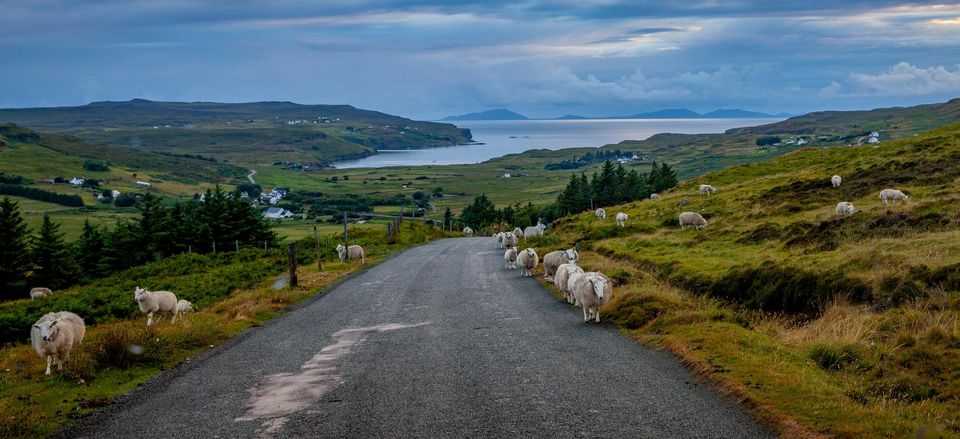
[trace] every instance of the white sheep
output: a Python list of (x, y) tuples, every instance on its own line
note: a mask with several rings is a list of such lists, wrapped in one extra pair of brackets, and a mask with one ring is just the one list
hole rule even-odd
[(566, 263), (578, 263), (579, 259), (578, 251), (574, 248), (554, 251), (543, 256), (544, 274), (544, 278), (553, 280), (559, 266)]
[(523, 232), (519, 227), (515, 227), (515, 228), (512, 233), (516, 238), (520, 239), (524, 238)]
[(177, 302), (177, 310), (178, 314), (183, 314), (190, 313), (194, 312), (194, 308), (191, 302), (184, 299), (182, 299)]
[(503, 237), (504, 237), (503, 233), (497, 232), (499, 233), (494, 234), (493, 236), (496, 240), (498, 244), (498, 248), (503, 249)]
[(661, 197), (660, 195), (656, 193), (652, 193), (650, 196), (650, 199), (653, 200), (657, 200), (661, 199)]
[(504, 254), (504, 259), (506, 264), (506, 268), (514, 270), (518, 268), (517, 263), (517, 258), (518, 256), (516, 247), (508, 247)]
[(85, 333), (84, 320), (74, 313), (64, 311), (43, 315), (31, 328), (31, 344), (39, 356), (47, 361), (46, 375), (51, 375), (51, 366), (55, 361), (58, 370), (62, 370), (63, 362), (68, 359), (73, 348), (83, 340)]
[(855, 211), (853, 204), (849, 202), (844, 201), (840, 202), (836, 205), (835, 211), (838, 216), (847, 216), (852, 215)]
[(31, 288), (31, 290), (29, 294), (32, 301), (34, 299), (39, 299), (48, 298), (53, 296), (53, 292), (48, 288), (41, 287)]
[(885, 205), (891, 202), (895, 204), (898, 200), (905, 203), (909, 200), (909, 196), (908, 196), (899, 190), (893, 189), (885, 189), (880, 192), (880, 198)]
[(629, 215), (625, 213), (621, 212), (618, 212), (615, 218), (617, 223), (621, 228), (625, 227), (625, 224), (629, 217)]
[(701, 184), (699, 187), (699, 194), (702, 195), (711, 195), (717, 192), (716, 188), (710, 185), (706, 184)]
[(838, 175), (834, 175), (831, 177), (831, 181), (832, 187), (836, 188), (840, 186), (842, 182), (842, 178)]
[(472, 236), (473, 236), (474, 232), (470, 227), (465, 227), (462, 232), (463, 232), (464, 235), (469, 237)]
[(699, 230), (702, 228), (706, 228), (708, 224), (706, 220), (699, 214), (694, 212), (684, 212), (679, 215), (679, 223), (682, 231), (686, 226), (692, 226)]
[(511, 233), (507, 233), (503, 239), (503, 244), (504, 248), (516, 248), (518, 244), (519, 240), (517, 236)]
[(605, 220), (606, 214), (605, 210), (602, 208), (597, 208), (595, 212), (596, 217), (601, 220)]
[(517, 260), (519, 267), (521, 277), (533, 277), (533, 272), (539, 264), (539, 259), (535, 250), (531, 248), (528, 248), (518, 253)]
[(151, 292), (138, 286), (135, 290), (135, 300), (139, 305), (140, 311), (148, 314), (147, 326), (153, 325), (153, 313), (170, 313), (172, 317), (171, 322), (175, 324), (178, 312), (177, 301), (175, 294), (169, 291), (159, 291)]
[(561, 264), (557, 269), (556, 273), (554, 276), (554, 282), (559, 290), (564, 294), (564, 296), (568, 303), (575, 303), (575, 299), (571, 293), (569, 287), (569, 278), (575, 273), (582, 273), (585, 271), (575, 263), (571, 262), (569, 263)]
[(523, 232), (524, 238), (529, 238), (539, 236), (543, 236), (544, 231), (546, 227), (542, 222), (538, 221), (538, 223), (536, 226), (526, 227)]
[(589, 321), (592, 317), (598, 324), (600, 321), (600, 314), (599, 309), (609, 301), (612, 296), (612, 281), (601, 273), (595, 272), (587, 272), (585, 273), (574, 273), (568, 280), (568, 287), (575, 298), (579, 303), (583, 310), (584, 322)]
[(339, 259), (343, 262), (349, 259), (351, 260), (360, 259), (362, 264), (366, 263), (365, 262), (365, 253), (362, 247), (358, 245), (350, 245), (349, 247), (345, 247), (339, 243), (335, 249), (337, 251)]

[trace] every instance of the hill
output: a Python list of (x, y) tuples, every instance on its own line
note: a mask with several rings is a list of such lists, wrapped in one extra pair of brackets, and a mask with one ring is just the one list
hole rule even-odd
[[(766, 162), (731, 167), (702, 175), (660, 195), (662, 199), (606, 207), (608, 215), (621, 211), (630, 215), (625, 229), (587, 213), (559, 220), (538, 252), (580, 244), (585, 268), (604, 271), (618, 283), (614, 298), (602, 314), (636, 338), (666, 346), (746, 403), (785, 436), (798, 436), (796, 428), (843, 437), (909, 437), (923, 425), (933, 425), (950, 438), (960, 435), (960, 378), (952, 364), (960, 360), (960, 221), (960, 124), (954, 124), (914, 137), (872, 145), (832, 148), (804, 148)], [(679, 229), (676, 216), (683, 211), (700, 212), (710, 223), (706, 230)], [(907, 204), (883, 205), (877, 195), (884, 188), (898, 188), (911, 196)], [(833, 211), (840, 200), (852, 202), (857, 212), (847, 218)], [(704, 182), (720, 189), (715, 196), (699, 196), (696, 189)], [(829, 182), (834, 173), (844, 178), (838, 189)]]
[(453, 121), (498, 120), (528, 120), (528, 118), (522, 115), (506, 109), (494, 109), (481, 112), (470, 113), (445, 117), (443, 121)]
[(758, 112), (736, 109), (719, 109), (702, 115), (703, 118), (766, 118), (777, 117), (770, 114)]
[(665, 109), (659, 111), (639, 113), (627, 117), (629, 118), (646, 119), (663, 119), (686, 118), (699, 118), (703, 116), (701, 114), (687, 109)]
[(74, 135), (89, 142), (178, 154), (195, 154), (247, 164), (268, 164), (276, 162), (323, 164), (337, 159), (354, 158), (375, 154), (377, 150), (408, 149), (452, 145), (471, 141), (470, 132), (449, 124), (417, 121), (373, 111), (358, 109), (348, 105), (304, 105), (287, 102), (224, 103), (200, 102), (156, 102), (140, 99), (122, 102), (97, 102), (81, 106), (0, 110), (0, 122), (13, 122), (39, 131)]

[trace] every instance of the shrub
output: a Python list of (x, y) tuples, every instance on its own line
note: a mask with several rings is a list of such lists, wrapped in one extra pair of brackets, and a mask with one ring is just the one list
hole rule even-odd
[(86, 160), (83, 165), (83, 169), (88, 171), (99, 172), (105, 172), (110, 170), (109, 163), (103, 161), (95, 160)]
[(839, 344), (828, 344), (822, 343), (813, 346), (810, 351), (810, 356), (822, 369), (829, 370), (839, 370), (860, 360), (863, 356), (860, 350), (856, 345), (847, 343)]

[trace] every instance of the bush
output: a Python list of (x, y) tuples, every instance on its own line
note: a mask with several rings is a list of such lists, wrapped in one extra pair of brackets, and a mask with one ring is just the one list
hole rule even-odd
[(83, 207), (83, 201), (79, 195), (69, 195), (57, 193), (33, 187), (9, 184), (4, 184), (0, 183), (0, 195), (7, 195), (20, 196), (31, 199), (58, 204), (70, 207)]
[(105, 172), (110, 170), (109, 163), (107, 162), (96, 160), (86, 160), (83, 165), (83, 169), (88, 171), (99, 172)]
[(818, 344), (812, 347), (810, 352), (810, 356), (822, 369), (829, 370), (839, 370), (860, 360), (864, 356), (856, 345), (843, 343), (845, 344)]

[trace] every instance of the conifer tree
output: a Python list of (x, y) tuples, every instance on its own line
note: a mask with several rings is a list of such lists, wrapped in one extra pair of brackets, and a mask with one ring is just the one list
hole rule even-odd
[(678, 183), (678, 179), (676, 174), (669, 165), (664, 162), (658, 172), (658, 184), (655, 189), (659, 192), (675, 187)]
[(18, 204), (5, 196), (0, 203), (0, 300), (5, 300), (17, 298), (21, 298), (26, 286), (25, 280), (29, 265), (29, 255), (27, 249), (27, 241), (28, 229), (20, 213)]
[(99, 226), (91, 224), (88, 220), (85, 220), (83, 229), (79, 240), (74, 243), (74, 258), (81, 272), (78, 277), (88, 280), (96, 279), (107, 275), (108, 268), (104, 259), (104, 255), (106, 250), (105, 235), (103, 231)]
[(454, 217), (449, 207), (449, 206), (445, 208), (444, 217), (443, 215), (444, 221), (444, 228), (448, 230), (452, 228), (453, 219)]
[(42, 223), (37, 236), (32, 239), (31, 246), (32, 271), (29, 279), (33, 285), (56, 289), (71, 285), (75, 280), (75, 269), (74, 262), (57, 224), (53, 223), (48, 215), (44, 215)]

